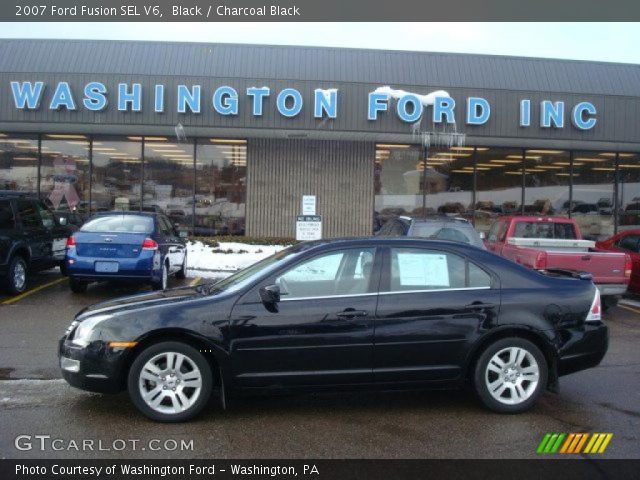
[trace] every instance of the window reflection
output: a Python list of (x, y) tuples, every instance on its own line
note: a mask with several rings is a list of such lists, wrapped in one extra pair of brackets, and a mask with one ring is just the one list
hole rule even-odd
[(58, 134), (43, 135), (41, 146), (42, 152), (42, 160), (40, 174), (40, 194), (47, 204), (55, 211), (67, 217), (70, 223), (81, 224), (89, 216), (89, 139), (86, 135)]
[(522, 210), (522, 173), (523, 152), (519, 149), (491, 148), (485, 149), (479, 148), (476, 153), (476, 185), (475, 226), (478, 231), (486, 234), (498, 216), (503, 215), (519, 214)]
[(570, 156), (569, 151), (542, 149), (530, 149), (525, 152), (524, 162), (525, 166), (525, 204), (523, 209), (525, 215), (547, 215), (568, 216), (570, 208), (569, 200), (570, 168)]
[(637, 228), (640, 223), (640, 154), (632, 153), (618, 153), (618, 182), (618, 214), (619, 230), (625, 230), (633, 228)]
[(214, 139), (199, 139), (197, 147), (195, 211), (195, 234), (204, 236), (217, 235), (244, 235), (245, 229), (246, 186), (247, 164), (247, 141), (240, 139)]
[(401, 215), (415, 216), (424, 214), (423, 207), (423, 174), (424, 164), (422, 160), (422, 149), (416, 146), (389, 144), (376, 144), (374, 188), (375, 193), (374, 232), (378, 230), (385, 222), (394, 217)]
[(430, 149), (426, 165), (425, 180), (427, 199), (426, 197), (427, 213), (434, 213), (466, 218), (472, 220), (473, 164), (473, 147), (453, 147), (448, 149)]
[(142, 151), (142, 142), (138, 140), (132, 140), (113, 138), (96, 138), (93, 143), (92, 154), (92, 212), (115, 210), (140, 210), (142, 169), (141, 155)]
[(38, 142), (37, 138), (17, 135), (9, 135), (0, 133), (0, 190), (15, 190), (36, 192), (38, 188)]
[(597, 240), (607, 238), (614, 234), (614, 220), (613, 211), (615, 168), (615, 154), (604, 152), (586, 152), (576, 151), (573, 155), (573, 203), (570, 216), (575, 219), (579, 226), (583, 237), (588, 239)]
[(192, 226), (193, 182), (193, 140), (179, 143), (167, 141), (145, 140), (144, 148), (145, 152), (143, 203), (143, 210), (165, 213), (178, 229), (190, 231)]

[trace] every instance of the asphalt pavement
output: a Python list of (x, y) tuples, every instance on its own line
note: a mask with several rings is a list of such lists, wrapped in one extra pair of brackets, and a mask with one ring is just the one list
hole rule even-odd
[[(73, 389), (60, 379), (56, 351), (57, 342), (77, 311), (82, 307), (111, 297), (145, 291), (148, 287), (133, 288), (104, 284), (91, 286), (85, 295), (71, 294), (67, 282), (55, 270), (36, 276), (29, 289), (42, 288), (15, 301), (0, 296), (0, 458), (408, 458), (534, 458), (541, 439), (547, 432), (610, 432), (614, 437), (600, 458), (640, 458), (640, 302), (612, 308), (604, 317), (610, 328), (610, 349), (601, 366), (561, 378), (560, 394), (545, 394), (531, 411), (517, 415), (500, 415), (486, 411), (470, 392), (366, 392), (307, 394), (267, 397), (233, 398), (224, 412), (216, 398), (198, 419), (185, 424), (158, 424), (147, 420), (130, 404), (127, 395), (97, 395)], [(172, 281), (170, 287), (199, 280)]]

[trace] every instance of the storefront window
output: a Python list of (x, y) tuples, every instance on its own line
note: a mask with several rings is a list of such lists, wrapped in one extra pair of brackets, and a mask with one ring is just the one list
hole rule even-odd
[(191, 232), (193, 221), (192, 211), (194, 175), (193, 140), (178, 143), (162, 140), (158, 137), (153, 140), (145, 139), (144, 154), (144, 175), (143, 210), (165, 213), (178, 230)]
[(525, 167), (525, 196), (524, 215), (545, 215), (568, 216), (570, 209), (569, 199), (570, 187), (570, 155), (568, 151), (544, 149), (530, 149), (525, 151), (524, 161)]
[(13, 190), (37, 192), (38, 186), (38, 140), (34, 137), (25, 137), (0, 133), (0, 190)]
[(447, 149), (430, 149), (425, 176), (426, 204), (428, 211), (457, 217), (465, 217), (472, 221), (472, 203), (474, 163), (473, 156), (474, 147), (454, 147)]
[(614, 217), (613, 213), (615, 173), (615, 153), (603, 152), (588, 152), (574, 151), (573, 156), (573, 203), (570, 216), (575, 219), (579, 226), (583, 237), (588, 239), (595, 240), (604, 239), (614, 234)]
[(640, 154), (622, 152), (618, 154), (619, 171), (618, 172), (618, 215), (619, 231), (633, 228), (637, 228), (640, 223)]
[(386, 221), (399, 215), (420, 216), (426, 213), (436, 213), (432, 207), (425, 212), (423, 206), (423, 174), (424, 166), (421, 147), (407, 145), (385, 144), (376, 144), (374, 189), (375, 193), (374, 232), (378, 230)]
[(501, 215), (519, 214), (522, 210), (522, 190), (523, 174), (522, 169), (523, 151), (519, 149), (491, 148), (484, 149), (478, 148), (476, 154), (476, 181), (475, 228), (480, 232), (487, 233), (494, 222)]
[(68, 217), (70, 223), (81, 224), (89, 216), (89, 141), (88, 136), (68, 134), (51, 134), (43, 136), (41, 146), (40, 195), (53, 210)]
[(195, 216), (195, 234), (203, 236), (220, 235), (244, 235), (245, 231), (246, 184), (247, 172), (247, 140), (233, 139), (199, 139), (197, 147), (196, 175)]
[(92, 153), (92, 212), (115, 210), (140, 210), (142, 163), (141, 159), (142, 147), (142, 141), (138, 137), (132, 140), (125, 138), (96, 138), (93, 143)]

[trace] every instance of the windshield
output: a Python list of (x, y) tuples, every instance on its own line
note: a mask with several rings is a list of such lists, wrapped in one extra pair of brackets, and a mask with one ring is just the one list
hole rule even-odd
[(483, 243), (473, 228), (460, 225), (455, 227), (451, 226), (447, 226), (440, 223), (418, 223), (413, 226), (411, 234), (412, 236), (452, 241), (460, 243), (465, 243), (477, 246), (483, 247)]
[(235, 291), (251, 283), (259, 277), (278, 268), (283, 263), (293, 257), (301, 253), (298, 249), (294, 249), (290, 247), (260, 261), (216, 283), (209, 285), (208, 294), (218, 293), (224, 291)]
[(136, 215), (129, 215), (117, 214), (115, 215), (106, 215), (97, 217), (88, 221), (81, 229), (82, 232), (101, 233), (138, 233), (149, 234), (153, 232), (154, 228), (153, 218), (148, 216)]

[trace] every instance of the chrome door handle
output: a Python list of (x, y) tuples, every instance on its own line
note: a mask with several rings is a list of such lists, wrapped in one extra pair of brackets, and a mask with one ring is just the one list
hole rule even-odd
[(345, 309), (344, 311), (336, 313), (336, 316), (342, 318), (350, 318), (366, 316), (369, 312), (362, 310), (349, 309)]

